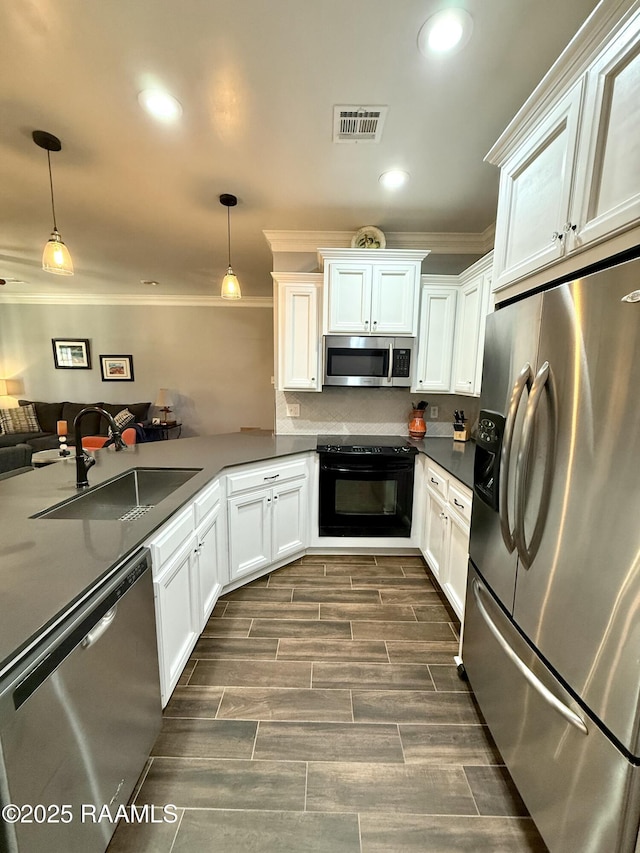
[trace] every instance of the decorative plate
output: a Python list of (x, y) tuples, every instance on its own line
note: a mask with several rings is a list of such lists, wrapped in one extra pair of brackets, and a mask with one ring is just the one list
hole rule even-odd
[(386, 239), (384, 233), (379, 229), (373, 226), (364, 226), (356, 232), (351, 241), (351, 248), (368, 249), (384, 249), (386, 245)]

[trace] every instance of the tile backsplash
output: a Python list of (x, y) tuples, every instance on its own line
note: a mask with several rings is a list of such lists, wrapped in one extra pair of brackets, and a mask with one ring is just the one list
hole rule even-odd
[[(427, 400), (429, 404), (426, 411), (427, 436), (438, 436), (449, 437), (453, 435), (454, 410), (462, 408), (471, 428), (475, 424), (479, 410), (479, 402), (477, 398), (463, 396), (421, 393), (412, 393), (404, 389), (335, 388), (324, 388), (321, 393), (301, 392), (275, 392), (276, 416), (276, 432), (282, 434), (349, 434), (372, 435), (399, 435), (408, 434), (408, 423), (413, 403), (417, 404), (421, 400)], [(300, 417), (287, 417), (287, 405), (300, 404)], [(438, 406), (438, 420), (430, 420), (430, 406)]]

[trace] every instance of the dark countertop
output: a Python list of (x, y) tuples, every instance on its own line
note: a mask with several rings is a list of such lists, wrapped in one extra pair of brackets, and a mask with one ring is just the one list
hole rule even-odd
[(475, 452), (475, 443), (471, 441), (463, 442), (454, 442), (452, 438), (438, 437), (426, 437), (421, 441), (410, 441), (420, 452), (433, 460), (469, 488), (473, 490), (473, 468)]
[[(74, 457), (0, 482), (0, 590), (0, 673), (55, 620), (73, 608), (82, 595), (105, 579), (175, 513), (225, 468), (316, 450), (317, 436), (273, 435), (267, 432), (251, 432), (138, 444), (120, 453), (105, 449), (96, 453), (96, 465), (89, 470), (88, 478), (92, 487), (134, 467), (200, 468), (199, 472), (146, 514), (132, 522), (31, 518), (35, 514), (76, 495)], [(471, 487), (475, 444), (469, 443), (458, 445), (450, 438), (426, 438), (412, 443), (455, 477)]]
[(119, 453), (105, 449), (96, 453), (96, 465), (89, 470), (88, 478), (92, 487), (134, 467), (202, 468), (197, 474), (139, 519), (127, 522), (62, 519), (34, 519), (30, 516), (76, 495), (74, 457), (0, 481), (0, 672), (59, 616), (70, 610), (83, 594), (109, 576), (128, 554), (133, 552), (225, 467), (315, 450), (316, 436), (274, 436), (270, 433), (238, 433), (140, 444)]

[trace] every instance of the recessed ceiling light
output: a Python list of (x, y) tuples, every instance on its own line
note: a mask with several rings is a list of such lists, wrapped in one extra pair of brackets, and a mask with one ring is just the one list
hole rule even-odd
[(140, 284), (145, 285), (152, 286), (156, 286), (160, 283), (159, 282), (155, 280), (141, 280)]
[(404, 185), (409, 180), (409, 175), (406, 171), (394, 169), (382, 173), (379, 178), (379, 182), (388, 189), (397, 189)]
[(179, 118), (182, 113), (182, 106), (174, 97), (160, 89), (145, 89), (139, 93), (138, 98), (140, 105), (150, 113), (154, 117), (162, 121), (170, 122)]
[(444, 53), (462, 49), (470, 39), (473, 27), (473, 20), (471, 16), (466, 10), (454, 8), (442, 10), (429, 18), (420, 29), (418, 36), (418, 48), (426, 57), (431, 53)]

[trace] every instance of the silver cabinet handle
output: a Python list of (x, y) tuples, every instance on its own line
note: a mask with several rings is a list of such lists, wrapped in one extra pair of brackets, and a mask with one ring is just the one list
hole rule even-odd
[(498, 489), (499, 514), (502, 537), (509, 554), (515, 550), (515, 539), (512, 531), (509, 517), (508, 496), (509, 470), (511, 459), (514, 430), (517, 413), (525, 388), (531, 388), (532, 372), (530, 364), (527, 362), (522, 368), (513, 386), (506, 417), (500, 462)]
[(88, 632), (81, 642), (82, 649), (86, 649), (95, 644), (108, 629), (115, 618), (117, 611), (117, 605), (115, 605), (109, 609), (95, 627)]
[(275, 474), (277, 475), (268, 476), (263, 478), (264, 481), (267, 481), (276, 479), (281, 475), (279, 474)]
[(392, 379), (393, 367), (393, 345), (391, 342), (389, 345), (389, 359), (388, 374), (387, 378), (390, 383)]
[(475, 577), (472, 582), (473, 595), (480, 614), (489, 630), (503, 651), (534, 690), (556, 711), (569, 723), (585, 735), (589, 734), (584, 719), (557, 698), (529, 668), (513, 649), (492, 620), (481, 599), (486, 590)]
[[(521, 564), (528, 570), (535, 558), (541, 541), (549, 505), (549, 500), (552, 484), (556, 437), (556, 404), (553, 377), (549, 362), (545, 361), (535, 377), (530, 393), (523, 424), (521, 444), (516, 465), (516, 479), (515, 524), (514, 537)], [(535, 429), (535, 418), (545, 389), (548, 396), (548, 419), (546, 456), (538, 512), (530, 543), (527, 546), (524, 522), (526, 503), (526, 490), (528, 466)]]

